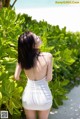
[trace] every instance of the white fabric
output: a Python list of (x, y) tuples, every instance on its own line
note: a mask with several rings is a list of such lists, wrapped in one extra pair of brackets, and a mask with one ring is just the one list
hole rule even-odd
[(22, 104), (25, 109), (36, 110), (46, 110), (51, 108), (52, 102), (52, 97), (51, 92), (48, 86), (48, 84), (46, 80), (46, 77), (40, 80), (35, 81), (34, 79), (34, 81), (29, 79), (28, 80), (27, 84), (24, 90), (22, 97)]

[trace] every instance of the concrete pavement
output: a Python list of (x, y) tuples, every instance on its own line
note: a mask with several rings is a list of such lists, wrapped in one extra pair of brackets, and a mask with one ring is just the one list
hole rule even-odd
[(49, 119), (80, 119), (80, 86), (76, 86), (78, 87), (75, 87), (71, 90), (69, 94), (67, 94), (67, 95), (69, 99), (65, 101), (64, 102), (62, 106), (59, 106), (59, 109), (54, 109), (50, 112)]

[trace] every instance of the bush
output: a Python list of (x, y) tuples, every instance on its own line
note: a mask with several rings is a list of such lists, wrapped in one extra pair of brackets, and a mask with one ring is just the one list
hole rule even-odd
[[(11, 115), (14, 113), (16, 114), (16, 113), (20, 114), (19, 110), (18, 109), (22, 107), (21, 102), (21, 95), (23, 90), (23, 86), (18, 85), (18, 83), (17, 82), (13, 80), (13, 76), (17, 59), (17, 42), (18, 34), (19, 36), (22, 32), (21, 24), (24, 22), (24, 18), (22, 19), (18, 19), (18, 17), (14, 11), (15, 10), (5, 9), (7, 8), (0, 10), (0, 72), (1, 70), (0, 75), (0, 110), (4, 108), (5, 107), (5, 110), (8, 110)], [(4, 106), (2, 105), (6, 105)]]

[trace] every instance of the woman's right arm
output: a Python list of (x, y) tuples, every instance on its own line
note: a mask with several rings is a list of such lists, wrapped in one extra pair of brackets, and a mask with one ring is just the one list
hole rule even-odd
[(47, 63), (48, 61), (47, 66), (47, 81), (51, 81), (52, 79), (52, 54), (50, 52), (48, 55)]

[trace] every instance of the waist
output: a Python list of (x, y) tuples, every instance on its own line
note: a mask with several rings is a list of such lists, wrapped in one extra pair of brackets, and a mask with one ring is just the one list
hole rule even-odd
[(42, 84), (47, 83), (46, 79), (46, 75), (44, 78), (37, 80), (32, 80), (28, 78), (28, 82), (26, 83), (38, 84)]

